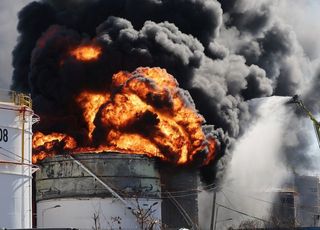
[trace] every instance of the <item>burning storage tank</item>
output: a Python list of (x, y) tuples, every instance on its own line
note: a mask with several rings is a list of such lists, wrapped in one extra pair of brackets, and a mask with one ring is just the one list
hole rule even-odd
[[(148, 222), (153, 225), (162, 223), (167, 228), (187, 227), (198, 228), (197, 195), (187, 197), (181, 191), (197, 191), (197, 172), (191, 165), (206, 165), (214, 158), (216, 143), (214, 137), (203, 129), (204, 118), (197, 112), (188, 92), (178, 87), (178, 83), (165, 69), (141, 67), (132, 72), (121, 71), (112, 75), (112, 84), (103, 91), (81, 91), (71, 98), (71, 108), (76, 107), (77, 114), (69, 110), (55, 116), (39, 113), (43, 119), (37, 127), (37, 131), (33, 137), (33, 161), (42, 164), (42, 169), (37, 176), (38, 227), (72, 227), (91, 228), (101, 223), (110, 224), (114, 222), (124, 228), (140, 227)], [(65, 117), (73, 117), (72, 122), (66, 122)], [(97, 213), (97, 207), (101, 207), (101, 212)], [(47, 219), (47, 212), (53, 213)], [(64, 152), (67, 158), (60, 157)], [(81, 46), (80, 55), (84, 52)], [(62, 207), (67, 207), (63, 213)], [(93, 183), (94, 177), (98, 182)], [(119, 154), (110, 154), (115, 151)], [(115, 203), (113, 196), (117, 198)], [(143, 219), (148, 216), (148, 220)], [(92, 225), (93, 220), (96, 225)]]
[[(98, 87), (95, 82), (88, 85), (87, 81), (83, 86), (75, 84), (76, 89), (70, 89), (63, 101), (59, 95), (59, 100), (43, 100), (42, 96), (37, 97), (37, 111), (42, 119), (36, 128), (37, 131), (33, 137), (33, 162), (41, 162), (44, 158), (48, 158), (42, 163), (44, 167), (37, 177), (38, 222), (39, 226), (50, 227), (65, 224), (75, 227), (74, 223), (79, 222), (77, 214), (81, 212), (75, 207), (79, 207), (79, 198), (96, 197), (102, 203), (112, 204), (109, 198), (100, 199), (110, 193), (126, 206), (129, 200), (132, 204), (132, 194), (120, 194), (116, 191), (124, 192), (128, 188), (134, 191), (138, 191), (136, 205), (130, 205), (130, 212), (117, 211), (100, 215), (91, 212), (84, 212), (80, 216), (91, 216), (97, 224), (101, 222), (99, 218), (107, 217), (107, 222), (114, 220), (121, 222), (117, 217), (121, 219), (125, 228), (141, 225), (139, 218), (148, 216), (140, 212), (153, 212), (152, 219), (160, 219), (169, 227), (191, 227), (196, 228), (198, 220), (196, 195), (193, 202), (188, 202), (180, 196), (177, 200), (170, 190), (177, 194), (180, 190), (197, 190), (197, 176), (193, 177), (195, 170), (190, 175), (179, 172), (180, 166), (201, 165), (208, 165), (214, 158), (217, 143), (214, 134), (203, 129), (204, 119), (197, 111), (190, 95), (187, 91), (181, 88), (175, 78), (164, 69), (157, 67), (140, 67), (131, 72), (123, 70), (113, 72), (105, 82)], [(96, 66), (104, 57), (104, 48), (98, 44), (88, 44), (71, 48), (59, 62), (59, 67), (74, 70), (80, 65), (87, 69), (87, 73), (95, 73)], [(161, 183), (166, 196), (140, 193), (139, 186), (132, 185), (131, 178), (139, 178), (136, 183), (144, 185), (145, 178), (155, 178), (153, 171), (141, 174), (139, 170), (145, 166), (146, 162), (153, 161), (145, 157), (156, 159), (170, 164), (169, 168), (176, 168), (175, 172), (168, 170), (160, 171)], [(92, 192), (78, 191), (78, 182), (71, 179), (71, 184), (76, 183), (71, 187), (66, 186), (67, 192), (63, 190), (60, 183), (58, 190), (59, 196), (46, 196), (54, 191), (59, 180), (67, 184), (65, 178), (79, 178), (78, 171), (73, 171), (75, 164), (87, 172), (104, 186), (105, 191), (101, 193), (94, 192), (97, 188), (89, 183), (86, 189)], [(73, 220), (59, 221), (46, 225), (46, 212), (55, 212), (60, 213), (58, 209), (62, 210), (62, 205), (52, 200), (73, 197), (72, 203), (67, 212)], [(54, 163), (64, 152), (72, 153), (66, 155), (73, 160), (72, 166)], [(99, 153), (107, 157), (100, 159), (100, 154), (89, 165), (82, 153), (94, 156)], [(138, 154), (137, 163), (137, 168), (131, 169), (131, 163), (127, 160)], [(124, 153), (123, 157), (117, 156), (117, 161), (112, 160), (110, 152)], [(111, 177), (127, 179), (111, 181), (111, 186), (104, 179)], [(90, 228), (89, 221), (85, 222), (85, 218), (80, 218), (83, 223), (81, 227)], [(164, 202), (161, 206), (157, 199), (163, 198), (171, 200)], [(153, 170), (158, 174), (161, 167), (157, 164)], [(161, 192), (161, 186), (150, 185), (154, 189)], [(101, 165), (114, 165), (114, 168), (107, 166), (105, 170)], [(49, 205), (45, 206), (44, 200), (50, 199)], [(148, 197), (156, 200), (145, 203)], [(72, 159), (72, 155), (79, 157), (79, 161)], [(188, 185), (188, 177), (195, 181)], [(51, 167), (51, 163), (63, 168)], [(109, 211), (112, 206), (104, 205)], [(173, 210), (170, 215), (165, 210)], [(122, 172), (119, 168), (128, 168)], [(133, 219), (138, 216), (138, 222)], [(90, 198), (88, 205), (93, 202)], [(97, 167), (103, 171), (96, 171)], [(85, 169), (87, 163), (89, 170)]]
[[(41, 169), (37, 174), (36, 181), (37, 219), (38, 227), (75, 227), (83, 229), (109, 228), (134, 229), (158, 229), (162, 226), (166, 228), (178, 227), (197, 227), (198, 216), (197, 211), (197, 198), (182, 205), (181, 194), (177, 197), (177, 193), (170, 193), (172, 185), (179, 180), (181, 185), (181, 174), (177, 177), (168, 171), (159, 170), (159, 165), (157, 160), (141, 155), (133, 154), (124, 154), (113, 152), (104, 153), (91, 153), (71, 155), (60, 155), (46, 159), (41, 162)], [(175, 189), (196, 189), (197, 185), (196, 179), (190, 184), (184, 183), (184, 186), (176, 186)], [(162, 184), (164, 177), (167, 184)]]
[(0, 182), (1, 186), (0, 203), (0, 227), (7, 228), (32, 228), (32, 200), (31, 196), (32, 192), (32, 178), (33, 166), (31, 160), (32, 126), (34, 113), (31, 108), (31, 100), (28, 96), (10, 91), (1, 90), (0, 93)]

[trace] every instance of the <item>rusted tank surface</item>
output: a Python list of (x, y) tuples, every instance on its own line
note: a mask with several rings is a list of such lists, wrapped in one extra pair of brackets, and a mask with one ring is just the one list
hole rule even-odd
[[(91, 229), (99, 226), (103, 229), (117, 228), (128, 229), (139, 229), (140, 225), (138, 215), (139, 210), (146, 211), (151, 209), (149, 221), (154, 221), (158, 227), (161, 223), (161, 190), (160, 175), (153, 159), (140, 155), (112, 153), (98, 153), (76, 154), (72, 156), (80, 162), (96, 176), (96, 179), (86, 171), (70, 157), (61, 155), (45, 159), (40, 165), (41, 169), (36, 176), (36, 194), (38, 223), (38, 227), (74, 227), (84, 229)], [(117, 198), (104, 186), (97, 179), (101, 180), (116, 192), (123, 200)]]
[[(107, 183), (111, 187), (125, 197), (130, 197), (134, 196), (159, 198), (161, 189), (160, 186), (160, 175), (152, 159), (139, 155), (112, 153), (104, 153), (96, 154), (90, 153), (88, 154), (78, 154), (74, 157), (80, 161), (98, 177)], [(79, 197), (85, 196), (104, 197), (111, 197), (110, 192), (72, 160), (66, 156), (59, 155), (42, 161), (40, 165), (41, 169), (37, 174), (37, 193), (36, 197), (37, 201), (54, 198)]]

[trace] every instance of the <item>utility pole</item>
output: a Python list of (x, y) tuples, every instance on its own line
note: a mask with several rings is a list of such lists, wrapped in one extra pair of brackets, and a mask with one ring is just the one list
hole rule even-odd
[(216, 205), (216, 192), (217, 191), (213, 190), (213, 197), (212, 210), (211, 221), (210, 226), (210, 230), (213, 230), (214, 224), (215, 215), (216, 207), (215, 209)]

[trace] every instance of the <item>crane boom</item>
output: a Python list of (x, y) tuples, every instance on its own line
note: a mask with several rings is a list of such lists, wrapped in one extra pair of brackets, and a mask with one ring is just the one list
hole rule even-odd
[(316, 135), (319, 147), (320, 147), (320, 124), (314, 116), (310, 111), (303, 103), (301, 99), (299, 99), (298, 95), (296, 95), (292, 97), (292, 99), (288, 102), (290, 103), (294, 103), (298, 105), (299, 107), (303, 109), (303, 110), (306, 114), (311, 120), (313, 123), (314, 128)]
[(320, 127), (319, 123), (317, 124), (313, 123), (316, 134), (319, 147), (320, 147)]

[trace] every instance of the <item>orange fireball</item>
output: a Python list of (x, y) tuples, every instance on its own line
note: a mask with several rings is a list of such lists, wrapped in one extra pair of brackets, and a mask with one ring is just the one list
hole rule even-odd
[(52, 133), (49, 135), (44, 135), (44, 134), (40, 132), (36, 132), (33, 136), (32, 142), (33, 154), (32, 158), (32, 162), (35, 163), (39, 160), (42, 160), (48, 156), (56, 155), (58, 151), (65, 150), (70, 150), (76, 148), (77, 144), (75, 140), (71, 137), (65, 134), (59, 133)]
[(97, 46), (89, 45), (82, 45), (84, 46), (80, 46), (71, 51), (70, 54), (76, 58), (77, 60), (86, 62), (87, 61), (92, 61), (96, 60), (100, 57), (101, 53), (101, 48)]
[(82, 117), (87, 126), (87, 140), (85, 146), (78, 146), (73, 138), (64, 134), (53, 133), (47, 136), (38, 133), (34, 135), (33, 146), (36, 160), (40, 160), (51, 154), (56, 154), (60, 152), (55, 150), (59, 147), (64, 150), (71, 149), (74, 153), (81, 152), (102, 152), (115, 151), (130, 154), (142, 154), (152, 157), (156, 157), (175, 164), (184, 164), (192, 162), (197, 154), (201, 152), (206, 152), (203, 164), (207, 164), (214, 158), (216, 142), (212, 137), (207, 137), (202, 128), (204, 121), (203, 117), (199, 115), (185, 92), (179, 88), (178, 84), (174, 77), (161, 68), (144, 68), (140, 67), (131, 73), (122, 71), (113, 75), (111, 86), (103, 92), (84, 91), (77, 96), (75, 100), (82, 110)]
[(95, 127), (94, 122), (95, 117), (99, 109), (102, 104), (109, 100), (110, 96), (110, 94), (109, 93), (103, 94), (93, 93), (84, 91), (76, 98), (77, 103), (83, 107), (83, 116), (88, 126), (88, 136), (91, 141), (92, 139), (92, 131), (93, 133)]

